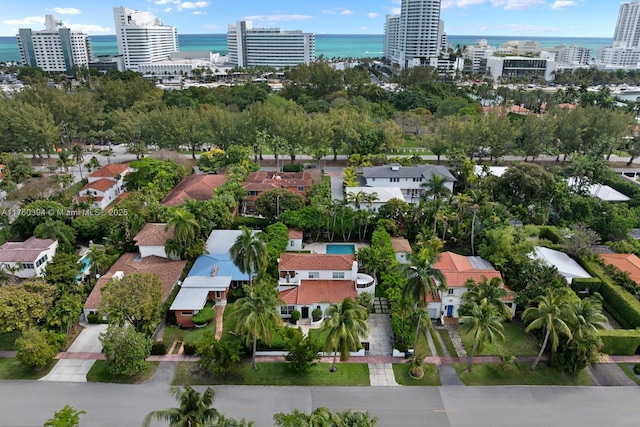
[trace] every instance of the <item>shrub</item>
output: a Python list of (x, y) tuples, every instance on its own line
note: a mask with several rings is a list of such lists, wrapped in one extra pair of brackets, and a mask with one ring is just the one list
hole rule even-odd
[(556, 227), (546, 226), (541, 226), (540, 231), (539, 238), (548, 240), (555, 244), (559, 244), (563, 236)]
[(149, 357), (152, 344), (150, 339), (142, 333), (137, 331), (131, 326), (122, 327), (118, 326), (110, 325), (106, 332), (100, 334), (100, 341), (102, 344), (108, 371), (114, 375), (134, 376), (143, 373), (147, 369), (146, 360)]
[(598, 332), (603, 344), (601, 352), (613, 355), (634, 355), (640, 345), (640, 330), (601, 330)]
[(151, 350), (151, 355), (166, 355), (167, 353), (167, 346), (165, 342), (161, 341), (157, 341), (152, 343)]
[(22, 336), (15, 339), (15, 345), (17, 350), (16, 357), (21, 364), (35, 368), (42, 368), (52, 361), (57, 353), (58, 344), (54, 333), (50, 331), (43, 331), (36, 328), (31, 328), (23, 332)]
[(572, 281), (571, 286), (572, 290), (577, 294), (584, 294), (593, 295), (593, 293), (598, 292), (602, 285), (602, 281), (598, 278), (581, 278), (575, 277)]
[(215, 310), (210, 307), (205, 307), (192, 317), (193, 323), (197, 325), (204, 325), (208, 323), (215, 318)]
[(321, 309), (319, 308), (317, 308), (312, 311), (312, 318), (313, 322), (316, 322), (322, 319), (323, 315), (323, 313)]
[(193, 343), (186, 343), (186, 341), (183, 345), (183, 354), (186, 355), (195, 355), (196, 353), (196, 345)]
[(285, 164), (284, 166), (283, 164), (282, 171), (285, 172), (301, 172), (304, 168), (305, 167), (301, 164)]
[(294, 323), (301, 319), (301, 315), (300, 311), (296, 310), (293, 310), (291, 314), (291, 319), (292, 323)]
[(87, 322), (90, 324), (98, 324), (102, 323), (100, 314), (95, 313), (97, 314), (89, 314), (85, 317), (87, 317)]
[(640, 375), (640, 364), (635, 364), (633, 370), (634, 373), (638, 375)]
[(357, 296), (357, 303), (367, 308), (369, 308), (372, 304), (373, 300), (373, 296), (372, 294), (367, 292), (364, 292)]
[(233, 229), (238, 229), (243, 226), (256, 230), (258, 229), (263, 230), (269, 225), (270, 225), (270, 221), (264, 218), (254, 217), (249, 217), (235, 216), (232, 226)]

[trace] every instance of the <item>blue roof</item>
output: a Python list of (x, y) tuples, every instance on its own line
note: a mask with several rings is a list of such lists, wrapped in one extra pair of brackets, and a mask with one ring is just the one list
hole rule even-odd
[(229, 254), (205, 254), (197, 258), (187, 276), (206, 276), (210, 277), (215, 265), (219, 266), (217, 267), (216, 276), (231, 276), (233, 281), (249, 281), (249, 275), (241, 272), (235, 264), (229, 258)]

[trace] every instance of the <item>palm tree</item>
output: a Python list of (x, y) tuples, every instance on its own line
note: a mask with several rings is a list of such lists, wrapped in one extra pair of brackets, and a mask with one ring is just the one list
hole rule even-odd
[(564, 334), (568, 339), (572, 339), (572, 333), (568, 324), (575, 315), (569, 302), (565, 294), (555, 294), (552, 289), (548, 294), (537, 297), (535, 301), (538, 305), (534, 307), (530, 307), (525, 310), (522, 315), (522, 320), (529, 323), (525, 330), (527, 333), (535, 329), (544, 329), (545, 333), (542, 345), (540, 351), (531, 367), (532, 371), (535, 369), (540, 360), (550, 338), (551, 340), (551, 349), (549, 363), (551, 360), (551, 354), (556, 351), (560, 340), (560, 334)]
[(325, 407), (318, 407), (311, 412), (308, 419), (308, 427), (331, 427), (337, 425), (338, 419), (334, 413), (329, 409)]
[(91, 267), (94, 277), (97, 275), (102, 275), (106, 273), (108, 269), (111, 265), (111, 257), (107, 254), (105, 249), (101, 246), (96, 245), (92, 245), (87, 256), (88, 256), (91, 262)]
[(57, 162), (58, 166), (64, 169), (65, 173), (68, 173), (68, 169), (72, 166), (74, 161), (73, 160), (68, 151), (64, 150), (61, 150), (58, 154), (58, 160)]
[(78, 145), (74, 145), (71, 150), (72, 157), (74, 161), (78, 166), (81, 179), (83, 179), (82, 170), (82, 163), (84, 160), (84, 150), (82, 146)]
[(479, 304), (473, 303), (470, 315), (460, 317), (460, 330), (473, 334), (473, 345), (472, 350), (468, 358), (468, 371), (471, 372), (472, 368), (473, 357), (478, 349), (486, 342), (492, 343), (496, 337), (504, 341), (503, 327), (500, 316), (496, 313), (495, 308), (487, 299), (483, 299)]
[(263, 281), (254, 286), (249, 286), (245, 285), (243, 289), (246, 295), (238, 300), (235, 304), (237, 308), (232, 315), (238, 318), (235, 333), (246, 334), (246, 344), (253, 342), (252, 359), (252, 366), (254, 370), (257, 369), (255, 357), (258, 338), (267, 344), (271, 343), (272, 335), (274, 328), (281, 325), (282, 319), (279, 312), (279, 308), (282, 303), (276, 287), (269, 282)]
[(469, 291), (465, 292), (462, 296), (463, 301), (472, 304), (480, 304), (481, 301), (486, 300), (489, 305), (493, 306), (497, 315), (503, 320), (511, 319), (514, 312), (502, 301), (512, 294), (503, 286), (501, 278), (495, 277), (489, 280), (485, 277), (476, 284), (471, 278), (465, 284)]
[(366, 192), (360, 191), (356, 192), (348, 192), (347, 195), (347, 201), (353, 204), (356, 210), (359, 210), (361, 205), (365, 200), (366, 195), (367, 196)]
[(340, 360), (344, 361), (348, 360), (350, 351), (356, 351), (361, 339), (366, 337), (368, 333), (369, 327), (366, 321), (368, 314), (366, 309), (351, 298), (345, 298), (342, 303), (332, 304), (328, 307), (325, 313), (325, 320), (322, 329), (328, 333), (325, 345), (324, 352), (333, 351), (333, 362), (329, 372), (336, 372), (336, 358), (338, 351), (340, 354)]
[(75, 249), (75, 245), (76, 237), (74, 229), (71, 227), (58, 220), (49, 220), (39, 224), (34, 230), (34, 236), (38, 238), (57, 240), (61, 251), (72, 253)]
[(451, 190), (446, 186), (447, 180), (446, 178), (442, 176), (437, 174), (433, 174), (431, 178), (427, 181), (421, 184), (420, 183), (420, 187), (425, 189), (423, 196), (426, 198), (431, 198), (438, 199), (447, 196), (451, 195)]
[(176, 210), (171, 218), (167, 223), (166, 228), (174, 227), (174, 235), (173, 239), (180, 243), (183, 249), (186, 249), (189, 242), (195, 240), (200, 233), (200, 226), (194, 215), (194, 214), (183, 208), (181, 208)]
[(150, 426), (152, 419), (163, 421), (169, 421), (170, 427), (201, 427), (206, 423), (215, 421), (219, 416), (218, 411), (212, 407), (215, 396), (215, 392), (210, 386), (201, 394), (187, 385), (183, 390), (177, 387), (170, 388), (170, 392), (179, 403), (179, 407), (169, 408), (165, 410), (154, 411), (149, 413), (145, 418), (143, 423), (143, 427)]
[(242, 231), (230, 249), (231, 257), (234, 263), (242, 273), (248, 274), (249, 278), (249, 285), (252, 286), (253, 275), (264, 268), (268, 262), (264, 235), (261, 233), (255, 233), (250, 229), (246, 227), (239, 227)]
[(577, 328), (573, 329), (573, 334), (576, 339), (581, 338), (586, 335), (593, 334), (597, 335), (599, 329), (603, 329), (604, 328), (603, 324), (607, 323), (607, 318), (602, 313), (601, 303), (596, 299), (592, 297), (589, 298), (581, 299), (574, 303), (575, 320), (577, 321)]

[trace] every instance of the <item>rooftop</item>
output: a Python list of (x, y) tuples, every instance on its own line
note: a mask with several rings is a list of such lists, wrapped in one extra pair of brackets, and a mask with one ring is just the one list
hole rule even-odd
[(558, 272), (564, 277), (568, 283), (571, 283), (574, 277), (585, 278), (589, 278), (593, 277), (574, 260), (565, 253), (544, 247), (536, 246), (535, 248), (534, 257), (548, 266), (557, 268)]
[(435, 175), (439, 175), (443, 177), (448, 181), (455, 182), (455, 178), (447, 168), (441, 165), (423, 165), (411, 166), (389, 165), (380, 166), (363, 167), (363, 176), (368, 179), (371, 178), (422, 178), (428, 181)]
[(408, 240), (403, 237), (392, 237), (391, 239), (391, 243), (394, 251), (397, 252), (404, 252), (411, 253), (412, 249), (410, 244)]
[(633, 254), (600, 254), (600, 256), (606, 263), (614, 266), (624, 272), (627, 272), (632, 280), (638, 284), (640, 284), (640, 258)]
[(187, 200), (211, 200), (214, 190), (221, 185), (226, 182), (226, 176), (223, 174), (195, 174), (186, 177), (174, 187), (172, 191), (162, 200), (162, 204), (169, 206), (175, 206), (183, 203)]
[[(348, 193), (359, 194), (357, 193), (361, 192), (368, 195), (375, 193), (377, 197), (374, 203), (386, 203), (393, 199), (398, 199), (404, 201), (404, 197), (399, 187), (348, 187), (344, 190)], [(366, 203), (361, 203), (361, 206), (366, 206)]]
[(290, 172), (258, 171), (250, 174), (243, 185), (246, 191), (266, 191), (277, 188), (302, 187), (309, 188), (313, 183), (313, 178), (308, 172)]
[(287, 290), (280, 292), (280, 296), (285, 304), (294, 305), (304, 305), (320, 303), (340, 303), (346, 298), (357, 298), (357, 293), (354, 281), (336, 280), (301, 280), (300, 285)]
[(433, 267), (441, 271), (445, 277), (449, 288), (464, 287), (467, 281), (471, 279), (477, 283), (485, 278), (489, 280), (496, 278), (502, 279), (500, 272), (494, 269), (492, 265), (487, 261), (480, 257), (468, 257), (449, 252), (444, 252), (440, 254)]
[(166, 228), (167, 224), (165, 223), (147, 223), (136, 235), (133, 240), (136, 242), (136, 246), (165, 246), (166, 242), (174, 237), (174, 227)]
[(129, 164), (127, 163), (122, 164), (118, 163), (112, 163), (101, 168), (95, 171), (89, 175), (89, 178), (115, 178), (119, 175), (121, 175), (126, 172), (129, 168)]
[(33, 237), (31, 237), (23, 242), (6, 242), (0, 246), (0, 262), (33, 262), (37, 261), (43, 251), (49, 249), (52, 244), (56, 243), (56, 241), (51, 239), (40, 239)]
[(117, 184), (113, 180), (106, 178), (101, 178), (97, 180), (88, 183), (81, 188), (80, 192), (90, 189), (99, 191), (104, 192)]
[(318, 271), (323, 270), (344, 271), (351, 270), (355, 259), (355, 255), (309, 254), (281, 254), (278, 266), (279, 271), (287, 271), (310, 270)]

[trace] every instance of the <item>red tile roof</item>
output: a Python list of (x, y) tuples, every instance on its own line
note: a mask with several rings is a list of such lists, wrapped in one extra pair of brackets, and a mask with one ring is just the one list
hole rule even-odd
[(441, 271), (445, 277), (449, 288), (464, 287), (467, 280), (472, 279), (477, 283), (485, 278), (489, 280), (493, 278), (502, 278), (500, 272), (494, 269), (482, 268), (474, 267), (467, 257), (449, 252), (445, 252), (440, 254), (433, 267)]
[(640, 258), (633, 254), (599, 254), (605, 262), (616, 267), (622, 271), (629, 273), (629, 277), (638, 284), (640, 284)]
[(121, 164), (117, 163), (113, 163), (105, 166), (95, 171), (88, 176), (91, 178), (99, 178), (103, 177), (108, 178), (116, 178), (116, 176), (121, 175), (129, 169), (129, 163)]
[(31, 237), (23, 242), (6, 242), (0, 246), (0, 262), (33, 262), (37, 261), (43, 251), (48, 250), (50, 246), (57, 241), (50, 239), (40, 239), (33, 237)]
[(292, 229), (288, 229), (288, 235), (289, 239), (302, 239), (303, 237), (303, 231), (299, 230)]
[(88, 183), (81, 188), (80, 192), (90, 189), (99, 191), (104, 192), (113, 186), (117, 185), (115, 181), (105, 178), (101, 178), (101, 179)]
[(184, 203), (184, 201), (192, 199), (199, 200), (210, 200), (215, 189), (226, 182), (226, 175), (222, 174), (196, 174), (185, 177), (162, 201), (162, 204), (169, 206), (175, 206)]
[(341, 302), (346, 298), (356, 298), (357, 294), (355, 282), (343, 280), (301, 280), (300, 285), (291, 289), (280, 292), (280, 296), (285, 304), (294, 305), (305, 305), (321, 303), (337, 303)]
[(303, 187), (306, 189), (310, 188), (313, 183), (311, 175), (306, 172), (284, 172), (262, 171), (258, 171), (250, 174), (243, 185), (246, 191), (256, 191), (261, 192), (273, 189), (295, 187)]
[(98, 309), (100, 304), (102, 293), (101, 289), (109, 282), (117, 271), (122, 271), (125, 275), (140, 272), (147, 272), (154, 273), (158, 275), (162, 284), (162, 299), (165, 301), (173, 287), (180, 277), (187, 261), (173, 261), (163, 258), (155, 256), (151, 256), (143, 258), (137, 253), (124, 253), (109, 270), (106, 274), (99, 278), (84, 306), (85, 309)]
[(351, 270), (355, 259), (355, 255), (309, 254), (281, 254), (278, 267), (279, 271), (288, 271), (311, 270), (316, 271), (323, 270), (344, 271)]
[(164, 246), (167, 240), (174, 238), (174, 228), (173, 226), (166, 230), (166, 223), (148, 223), (137, 233), (133, 240), (136, 242), (136, 246)]

